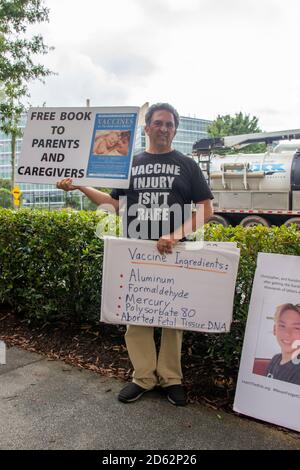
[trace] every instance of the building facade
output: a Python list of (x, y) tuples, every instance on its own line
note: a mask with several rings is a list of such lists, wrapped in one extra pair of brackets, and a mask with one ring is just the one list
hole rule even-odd
[[(58, 190), (54, 185), (23, 183), (18, 183), (22, 193), (22, 207), (43, 207), (47, 209), (53, 209), (65, 206), (67, 196), (62, 190)], [(213, 121), (191, 117), (181, 116), (180, 123), (176, 135), (173, 141), (174, 148), (186, 155), (192, 154), (192, 147), (195, 142), (201, 138), (207, 137), (207, 127)], [(0, 132), (0, 178), (11, 179), (11, 147), (10, 138), (2, 132)], [(146, 144), (146, 139), (144, 127), (140, 126), (137, 131), (135, 146), (135, 154), (145, 150)], [(26, 123), (26, 114), (21, 116), (20, 124), (20, 128), (24, 130)], [(17, 139), (17, 160), (20, 153), (22, 139)], [(80, 197), (81, 207), (84, 208), (84, 201), (80, 192), (76, 197)], [(72, 199), (73, 195), (69, 195), (69, 199)]]

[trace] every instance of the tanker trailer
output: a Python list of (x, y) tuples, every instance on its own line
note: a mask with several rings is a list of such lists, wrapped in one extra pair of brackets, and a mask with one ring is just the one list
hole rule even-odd
[[(227, 137), (202, 139), (196, 142), (193, 147), (193, 157), (197, 159), (201, 168), (206, 175), (214, 196), (214, 215), (209, 222), (220, 223), (225, 226), (239, 224), (246, 227), (261, 224), (265, 226), (297, 223), (300, 229), (300, 139), (300, 130), (292, 130), (269, 133), (261, 133)], [(251, 154), (239, 153), (222, 155), (217, 153), (217, 149), (232, 148), (238, 149), (249, 144), (263, 142), (268, 143), (268, 150), (264, 153)], [(274, 142), (282, 141), (275, 146)]]

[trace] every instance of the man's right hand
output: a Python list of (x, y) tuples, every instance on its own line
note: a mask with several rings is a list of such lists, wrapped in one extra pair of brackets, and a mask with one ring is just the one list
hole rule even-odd
[(78, 189), (80, 189), (80, 187), (72, 184), (72, 178), (66, 178), (61, 180), (56, 183), (56, 187), (65, 191), (70, 191)]

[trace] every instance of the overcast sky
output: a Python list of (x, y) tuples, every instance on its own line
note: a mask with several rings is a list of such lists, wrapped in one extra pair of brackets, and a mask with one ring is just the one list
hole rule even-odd
[(258, 117), (261, 128), (267, 131), (300, 128), (300, 45), (299, 34), (300, 0), (90, 0), (45, 0), (45, 4), (50, 8), (50, 22), (39, 27), (47, 44), (56, 48), (41, 60), (58, 75), (47, 79), (45, 85), (36, 83), (31, 86), (31, 105), (64, 106), (85, 106), (86, 98), (90, 98), (92, 106), (141, 105), (145, 102), (168, 101), (176, 107), (181, 115), (213, 119), (219, 114), (233, 114), (240, 111)]

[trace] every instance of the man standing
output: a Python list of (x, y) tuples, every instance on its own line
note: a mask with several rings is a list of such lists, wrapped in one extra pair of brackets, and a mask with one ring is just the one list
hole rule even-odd
[[(149, 144), (147, 150), (134, 157), (129, 189), (115, 189), (109, 195), (92, 188), (73, 186), (70, 177), (57, 183), (57, 188), (68, 190), (79, 189), (96, 204), (111, 204), (115, 210), (119, 210), (119, 198), (127, 198), (125, 215), (126, 237), (157, 240), (157, 249), (162, 254), (169, 254), (178, 242), (184, 240), (186, 235), (198, 228), (200, 212), (205, 216), (201, 219), (205, 222), (212, 216), (211, 192), (198, 165), (190, 158), (171, 148), (179, 123), (179, 115), (173, 107), (166, 103), (158, 103), (149, 108), (145, 117), (146, 124), (145, 131), (149, 139)], [(133, 381), (125, 386), (119, 394), (118, 399), (122, 402), (127, 403), (135, 401), (158, 384), (163, 388), (169, 401), (174, 405), (183, 406), (187, 403), (182, 383), (181, 358), (182, 330), (163, 328), (160, 349), (157, 355), (154, 339), (154, 327), (129, 325), (125, 337), (129, 356), (134, 368)], [(195, 203), (196, 211), (191, 212), (191, 203)]]

